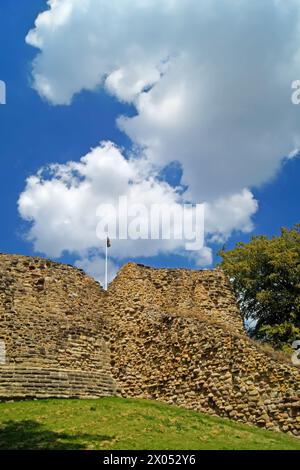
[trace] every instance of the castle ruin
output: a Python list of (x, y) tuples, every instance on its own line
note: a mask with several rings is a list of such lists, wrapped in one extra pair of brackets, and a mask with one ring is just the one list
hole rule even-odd
[(0, 399), (49, 398), (92, 398), (117, 395), (129, 397), (153, 399), (259, 426), (300, 436), (300, 369), (278, 357), (247, 337), (237, 305), (228, 280), (220, 270), (193, 271), (182, 269), (155, 269), (131, 263), (123, 267), (106, 292), (80, 269), (42, 259), (11, 255), (0, 255)]

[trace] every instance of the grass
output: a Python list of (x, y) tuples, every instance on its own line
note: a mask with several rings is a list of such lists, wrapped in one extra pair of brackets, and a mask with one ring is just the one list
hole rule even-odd
[(96, 400), (49, 400), (0, 403), (0, 450), (31, 449), (74, 450), (84, 449), (99, 450), (129, 450), (145, 449), (156, 450), (237, 449), (278, 449), (285, 450), (300, 449), (300, 440), (288, 436), (280, 433), (276, 433), (183, 409), (150, 401), (115, 398), (105, 398)]

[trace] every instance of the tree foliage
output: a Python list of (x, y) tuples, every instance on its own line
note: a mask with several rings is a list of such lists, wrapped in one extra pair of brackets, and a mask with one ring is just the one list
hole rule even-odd
[(291, 229), (281, 228), (281, 236), (275, 236), (269, 239), (265, 236), (254, 236), (249, 243), (238, 243), (234, 249), (229, 251), (222, 250), (219, 254), (223, 259), (219, 266), (229, 275), (238, 298), (244, 322), (252, 324), (249, 331), (253, 337), (270, 343), (277, 348), (284, 349), (290, 348), (294, 340), (300, 339), (300, 223)]

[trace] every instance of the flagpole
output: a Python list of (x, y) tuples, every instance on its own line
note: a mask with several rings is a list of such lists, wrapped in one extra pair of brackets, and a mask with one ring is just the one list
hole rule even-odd
[(107, 240), (106, 238), (105, 247), (106, 245), (105, 260), (105, 289), (107, 292), (108, 286), (108, 245)]

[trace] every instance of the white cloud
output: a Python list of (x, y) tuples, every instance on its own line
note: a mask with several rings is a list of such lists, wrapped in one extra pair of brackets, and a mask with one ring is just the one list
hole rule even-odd
[(208, 247), (204, 247), (197, 255), (196, 257), (192, 254), (191, 256), (194, 260), (196, 263), (196, 265), (203, 268), (203, 267), (210, 266), (213, 262), (213, 254), (212, 249)]
[[(49, 9), (38, 16), (35, 26), (27, 35), (27, 43), (39, 49), (33, 64), (33, 85), (40, 95), (55, 105), (69, 105), (75, 95), (83, 90), (96, 90), (101, 86), (120, 100), (133, 104), (137, 112), (135, 117), (121, 116), (117, 124), (142, 151), (143, 161), (124, 158), (116, 148), (107, 146), (96, 149), (78, 163), (74, 162), (54, 167), (51, 178), (39, 175), (28, 180), (26, 188), (20, 199), (20, 214), (33, 222), (30, 234), (36, 249), (56, 256), (64, 250), (79, 252), (96, 247), (94, 211), (97, 203), (125, 194), (150, 202), (158, 199), (179, 200), (176, 191), (155, 179), (152, 164), (159, 170), (174, 160), (181, 163), (183, 170), (183, 183), (189, 187), (184, 197), (195, 202), (205, 202), (207, 211), (206, 229), (209, 240), (222, 242), (235, 230), (252, 231), (251, 218), (258, 208), (250, 189), (271, 179), (280, 168), (284, 159), (295, 155), (299, 145), (299, 108), (291, 103), (291, 83), (300, 76), (300, 2), (296, 0), (197, 0), (63, 0), (49, 0)], [(182, 246), (155, 242), (141, 243), (126, 244), (127, 256), (152, 255), (172, 249), (181, 250)], [(116, 259), (125, 249), (121, 243), (114, 248)], [(209, 263), (210, 252), (206, 250), (201, 256)], [(63, 198), (65, 207), (56, 207)], [(80, 181), (73, 175), (77, 170), (80, 174)]]
[(102, 85), (120, 99), (131, 102), (137, 107), (137, 117), (119, 119), (119, 126), (138, 144), (146, 148), (146, 153), (151, 160), (162, 166), (173, 160), (181, 161), (184, 169), (184, 181), (189, 187), (194, 199), (213, 199), (217, 196), (231, 195), (251, 186), (258, 185), (272, 177), (279, 168), (283, 157), (291, 154), (299, 140), (298, 109), (291, 104), (291, 82), (300, 76), (300, 46), (299, 21), (300, 5), (298, 0), (271, 0), (264, 2), (260, 0), (184, 0), (127, 0), (108, 2), (104, 0), (49, 0), (50, 9), (40, 14), (36, 21), (36, 27), (27, 35), (27, 42), (40, 49), (33, 66), (34, 86), (40, 94), (54, 104), (69, 104), (75, 94), (84, 89), (93, 90)]
[(258, 202), (254, 199), (253, 195), (249, 190), (245, 189), (240, 193), (235, 194), (226, 198), (220, 198), (210, 204), (206, 204), (206, 216), (205, 221), (207, 234), (210, 234), (210, 240), (216, 242), (222, 243), (231, 235), (234, 230), (248, 233), (252, 231), (254, 227), (250, 217), (255, 214), (258, 208)]
[[(145, 214), (139, 215), (142, 222), (149, 223), (150, 208), (154, 205), (163, 205), (175, 207), (176, 213), (180, 210), (184, 201), (178, 191), (166, 183), (155, 179), (147, 162), (139, 159), (126, 159), (118, 148), (108, 141), (91, 151), (78, 162), (69, 162), (65, 164), (54, 164), (42, 170), (36, 175), (28, 178), (26, 188), (20, 196), (18, 205), (21, 217), (32, 224), (27, 238), (34, 243), (35, 250), (54, 257), (61, 257), (65, 251), (80, 255), (81, 263), (88, 267), (89, 272), (94, 271), (95, 259), (94, 251), (104, 254), (104, 242), (97, 238), (97, 227), (100, 220), (97, 214), (99, 205), (110, 204), (117, 209), (120, 196), (126, 196), (129, 208), (138, 203), (146, 209)], [(214, 205), (206, 204), (207, 220), (207, 235), (219, 233), (228, 236), (237, 226), (241, 230), (247, 230), (251, 224), (251, 216), (256, 210), (256, 205), (249, 192), (245, 192), (228, 200), (219, 200)], [(130, 258), (155, 256), (162, 252), (184, 254), (186, 239), (173, 240), (115, 240), (110, 249), (110, 255), (115, 260)], [(194, 254), (199, 264), (208, 264), (211, 260), (206, 249)], [(109, 222), (113, 221), (113, 211), (111, 211)], [(180, 224), (175, 226), (175, 232), (181, 228)]]
[[(100, 204), (110, 204), (117, 205), (119, 196), (127, 196), (129, 204), (139, 202), (148, 206), (153, 203), (171, 203), (176, 202), (176, 191), (165, 183), (156, 182), (150, 174), (145, 178), (143, 165), (140, 160), (126, 160), (118, 149), (111, 143), (107, 142), (94, 149), (78, 162), (69, 162), (64, 165), (52, 165), (40, 171), (38, 175), (28, 178), (25, 190), (19, 197), (19, 210), (22, 217), (33, 223), (28, 237), (33, 241), (36, 250), (55, 257), (61, 256), (64, 251), (75, 252), (85, 252), (92, 248), (97, 248), (101, 243), (98, 239), (96, 233), (97, 224), (99, 220), (97, 216), (97, 209)], [(142, 254), (145, 249), (134, 242), (136, 254)], [(114, 244), (112, 251), (119, 249), (115, 256), (122, 256), (122, 247)], [(149, 254), (158, 250), (148, 246)]]

